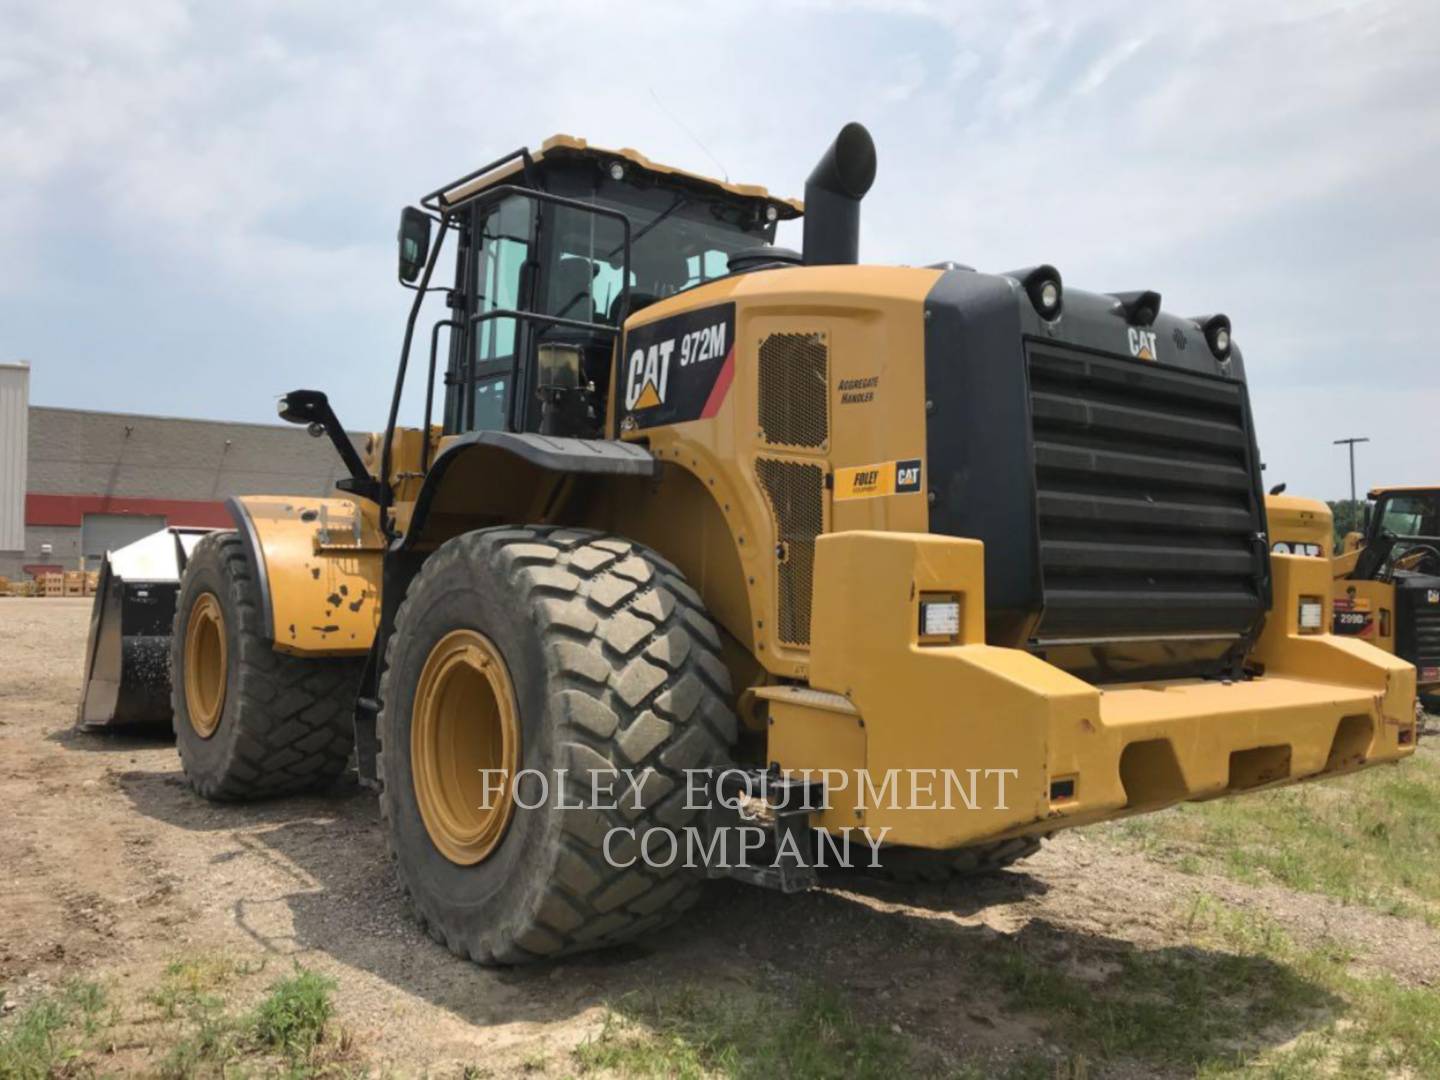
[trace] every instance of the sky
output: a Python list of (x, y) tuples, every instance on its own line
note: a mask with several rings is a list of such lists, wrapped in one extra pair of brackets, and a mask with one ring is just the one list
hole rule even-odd
[(503, 153), (565, 131), (604, 146), (633, 146), (656, 160), (797, 196), (814, 161), (846, 120), (866, 123), (879, 147), (878, 179), (863, 207), (862, 262), (921, 264), (949, 258), (990, 272), (1049, 262), (1074, 286), (1101, 291), (1156, 289), (1176, 314), (1228, 313), (1245, 356), (1267, 484), (1330, 500), (1349, 494), (1344, 436), (1369, 436), (1357, 455), (1359, 485), (1440, 481), (1440, 375), (1430, 325), (1440, 308), (1440, 8), (1431, 0), (1360, 3), (1209, 0), (1038, 2), (576, 3), (349, 3), (0, 0), (0, 359), (30, 362), (34, 404), (240, 420), (273, 420), (276, 396), (300, 385), (325, 389), (350, 429), (383, 427), (410, 296), (394, 282), (394, 232), (401, 205)]

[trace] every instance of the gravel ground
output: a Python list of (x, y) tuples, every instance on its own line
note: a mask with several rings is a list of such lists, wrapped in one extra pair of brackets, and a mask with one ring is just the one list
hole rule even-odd
[(1103, 973), (1130, 953), (1170, 948), (1181, 934), (1186, 901), (1199, 891), (1268, 914), (1299, 939), (1337, 938), (1353, 945), (1367, 967), (1425, 986), (1440, 977), (1440, 935), (1420, 925), (1313, 896), (1180, 872), (1120, 849), (1104, 831), (1063, 834), (1020, 868), (975, 882), (918, 888), (848, 882), (792, 897), (721, 883), (689, 921), (640, 946), (534, 969), (488, 971), (460, 961), (432, 943), (412, 922), (388, 864), (374, 799), (352, 782), (328, 794), (251, 806), (208, 806), (184, 787), (174, 746), (166, 739), (77, 733), (73, 730), (90, 601), (0, 599), (0, 988), (10, 1009), (70, 974), (83, 973), (141, 991), (177, 956), (221, 951), (270, 958), (271, 975), (297, 959), (338, 979), (337, 1007), (363, 1061), (380, 1071), (444, 1073), (475, 1062), (497, 1075), (522, 1067), (533, 1074), (573, 1072), (569, 1050), (599, 1028), (607, 1004), (635, 991), (661, 994), (697, 983), (741, 996), (818, 983), (838, 989), (946, 1061), (1046, 1041), (1034, 1022), (1005, 1014), (988, 996), (976, 994), (961, 959), (1001, 937), (1033, 940), (1059, 963)]

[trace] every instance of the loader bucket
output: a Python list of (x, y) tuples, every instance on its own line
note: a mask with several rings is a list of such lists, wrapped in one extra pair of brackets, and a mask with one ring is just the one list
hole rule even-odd
[(85, 665), (85, 681), (76, 725), (83, 730), (122, 728), (170, 728), (172, 716), (169, 661), (170, 641), (181, 574), (196, 542), (210, 530), (169, 527), (106, 554), (99, 572), (90, 624)]

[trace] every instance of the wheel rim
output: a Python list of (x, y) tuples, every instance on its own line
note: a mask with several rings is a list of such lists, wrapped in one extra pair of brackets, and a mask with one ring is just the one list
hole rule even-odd
[(508, 670), (498, 650), (488, 638), (473, 630), (463, 629), (450, 632), (429, 652), (417, 684), (411, 726), (412, 777), (422, 820), (435, 847), (450, 861), (459, 865), (473, 865), (487, 858), (503, 836), (513, 812), (512, 783), (520, 753), (518, 714)]
[(187, 709), (190, 725), (201, 738), (209, 739), (218, 728), (224, 707), (228, 670), (228, 650), (223, 613), (217, 597), (213, 593), (207, 592), (200, 595), (192, 608), (186, 634), (184, 682)]

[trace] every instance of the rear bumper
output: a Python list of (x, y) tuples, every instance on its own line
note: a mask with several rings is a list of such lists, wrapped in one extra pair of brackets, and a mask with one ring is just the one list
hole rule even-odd
[[(1265, 670), (1261, 677), (1235, 682), (1182, 680), (1095, 687), (1023, 651), (985, 645), (982, 546), (973, 541), (917, 534), (849, 533), (823, 536), (817, 546), (810, 691), (769, 688), (770, 758), (789, 770), (827, 770), (827, 808), (815, 823), (831, 830), (864, 826), (885, 842), (939, 848), (1080, 825), (1170, 805), (1350, 771), (1414, 753), (1416, 676), (1412, 666), (1358, 641), (1298, 632), (1299, 597), (1329, 596), (1329, 568), (1323, 560), (1275, 556), (1273, 609), (1251, 659)], [(922, 644), (918, 636), (918, 597), (927, 591), (961, 595), (963, 632), (954, 643)]]

